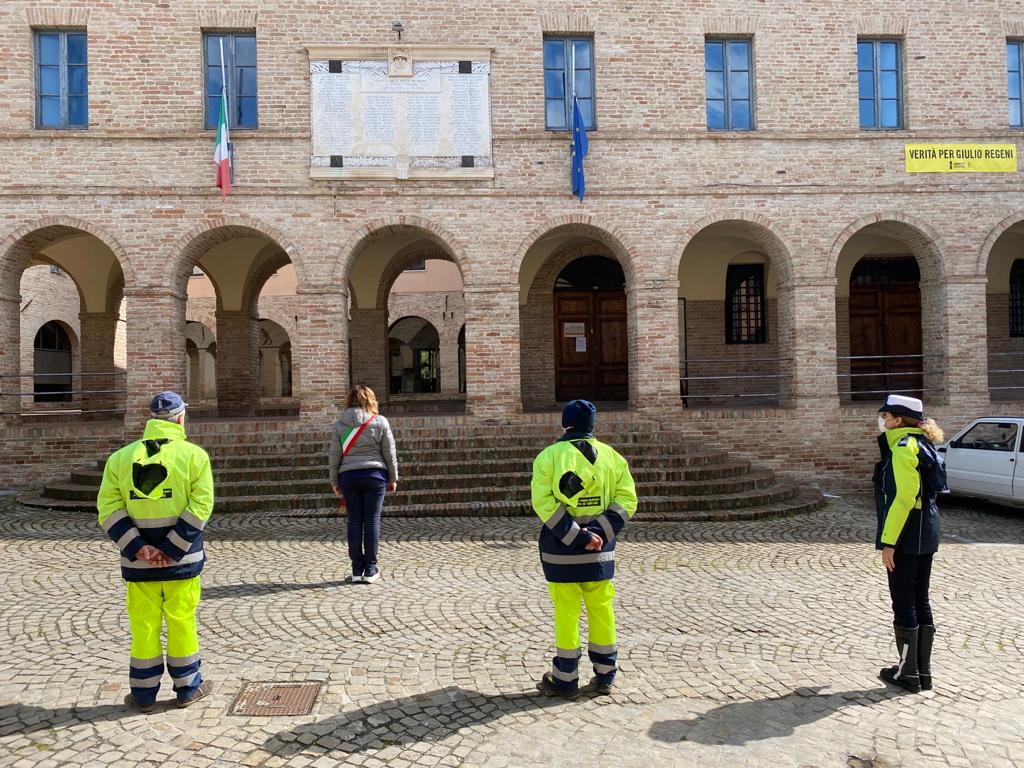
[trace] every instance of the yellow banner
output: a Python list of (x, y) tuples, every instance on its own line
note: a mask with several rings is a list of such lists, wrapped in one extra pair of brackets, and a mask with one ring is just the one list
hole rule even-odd
[(1017, 172), (1017, 144), (906, 144), (905, 149), (905, 168), (907, 173), (994, 172)]

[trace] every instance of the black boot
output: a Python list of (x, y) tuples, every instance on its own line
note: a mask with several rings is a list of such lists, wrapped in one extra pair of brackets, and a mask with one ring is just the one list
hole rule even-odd
[(935, 629), (934, 625), (922, 625), (919, 627), (918, 664), (918, 668), (921, 690), (932, 690), (932, 680), (930, 664), (934, 638), (935, 634)]
[(919, 631), (918, 627), (910, 628), (894, 626), (897, 649), (900, 657), (900, 662), (895, 666), (882, 669), (879, 674), (880, 678), (889, 683), (897, 685), (911, 692), (920, 692), (921, 687), (918, 669), (918, 659)]

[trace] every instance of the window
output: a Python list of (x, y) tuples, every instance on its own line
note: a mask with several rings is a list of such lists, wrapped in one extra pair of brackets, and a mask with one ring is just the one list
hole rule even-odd
[(1024, 103), (1024, 58), (1024, 40), (1007, 41), (1007, 71), (1009, 110), (1009, 122), (1011, 127), (1024, 128), (1024, 115), (1022, 115), (1022, 103)]
[(87, 34), (83, 31), (56, 31), (36, 32), (36, 128), (88, 128), (88, 116)]
[(736, 130), (753, 130), (752, 88), (752, 40), (706, 40), (705, 45), (705, 67), (707, 124), (708, 130)]
[(982, 422), (977, 424), (951, 445), (955, 448), (1005, 452), (1012, 452), (1015, 448), (1018, 428), (1016, 424), (1012, 422), (999, 423), (993, 422)]
[(34, 342), (34, 369), (33, 384), (34, 402), (63, 402), (72, 400), (72, 348), (70, 339), (62, 327), (56, 322), (51, 321), (43, 325), (36, 334)]
[(901, 43), (897, 40), (860, 40), (857, 47), (860, 129), (898, 129), (903, 127), (901, 68)]
[(418, 260), (409, 264), (403, 271), (408, 272), (421, 272), (426, 271), (425, 260)]
[[(216, 128), (219, 120), (223, 73), (226, 72), (229, 128), (258, 128), (257, 101), (256, 35), (252, 33), (208, 33), (204, 35), (205, 92), (206, 100), (205, 127), (209, 129)], [(221, 51), (222, 42), (224, 70), (222, 70)]]
[(766, 321), (765, 268), (763, 264), (729, 264), (727, 274), (727, 278), (725, 311), (727, 344), (758, 344), (767, 342)]
[(589, 38), (549, 37), (544, 39), (545, 125), (548, 130), (569, 130), (571, 126), (573, 87), (576, 94), (583, 120), (588, 131), (596, 127), (594, 100), (593, 40)]
[(55, 274), (59, 275), (64, 273), (63, 272), (60, 267), (52, 263), (49, 267), (49, 271), (51, 274)]
[(1009, 312), (1010, 328), (1009, 332), (1011, 337), (1024, 337), (1024, 259), (1016, 259), (1011, 267), (1009, 291)]

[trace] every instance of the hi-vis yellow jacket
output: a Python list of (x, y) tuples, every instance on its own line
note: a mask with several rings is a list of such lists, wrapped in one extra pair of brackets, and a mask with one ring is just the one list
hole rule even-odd
[[(599, 581), (612, 578), (614, 574), (616, 536), (637, 509), (636, 489), (626, 459), (610, 446), (591, 437), (582, 439), (564, 438), (542, 451), (534, 461), (531, 491), (532, 508), (544, 523), (539, 539), (540, 555), (545, 577), (549, 582), (572, 582)], [(605, 539), (601, 552), (586, 551), (585, 547), (591, 539), (589, 530)]]
[[(192, 578), (201, 572), (205, 561), (203, 530), (213, 511), (214, 495), (212, 472), (208, 455), (202, 448), (187, 441), (182, 425), (152, 418), (147, 423), (142, 439), (129, 444), (112, 454), (107, 460), (97, 500), (99, 524), (116, 543), (122, 552), (121, 566), (123, 578), (128, 581), (174, 580)], [(135, 556), (145, 544), (154, 546), (174, 561), (170, 567), (157, 567)]]

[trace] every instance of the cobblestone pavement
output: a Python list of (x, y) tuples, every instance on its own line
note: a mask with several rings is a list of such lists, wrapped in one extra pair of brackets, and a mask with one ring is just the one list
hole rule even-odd
[[(1024, 766), (1024, 514), (964, 503), (946, 505), (945, 535), (932, 582), (938, 629), (935, 652), (935, 692), (899, 695), (876, 680), (877, 669), (893, 657), (885, 578), (870, 542), (874, 526), (866, 498), (836, 500), (820, 513), (783, 520), (733, 523), (633, 523), (621, 546), (617, 582), (622, 674), (614, 696), (566, 702), (541, 697), (532, 688), (551, 656), (550, 610), (534, 544), (538, 523), (525, 519), (387, 520), (382, 545), (383, 580), (373, 585), (348, 586), (340, 520), (267, 514), (215, 517), (208, 538), (209, 557), (200, 614), (205, 672), (218, 686), (207, 703), (145, 715), (128, 712), (120, 703), (127, 690), (128, 630), (115, 551), (90, 518), (23, 509), (9, 499), (0, 500), (0, 763), (18, 768), (71, 765), (446, 766)], [(323, 685), (311, 716), (252, 718), (228, 714), (245, 681), (322, 681)]]

